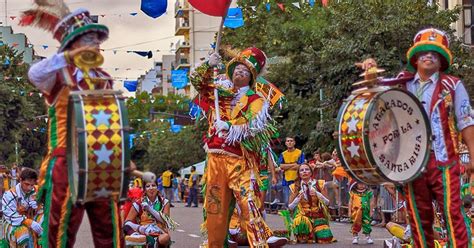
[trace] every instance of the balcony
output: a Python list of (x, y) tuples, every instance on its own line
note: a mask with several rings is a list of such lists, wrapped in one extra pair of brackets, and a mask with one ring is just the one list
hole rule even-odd
[(189, 33), (190, 31), (189, 21), (185, 18), (176, 18), (175, 33), (176, 37), (178, 35), (184, 35)]
[(175, 50), (176, 48), (176, 53), (184, 53), (189, 54), (190, 50), (190, 43), (186, 41), (179, 41), (176, 43)]
[(189, 16), (189, 10), (190, 10), (188, 2), (183, 0), (177, 0), (175, 3), (175, 18), (181, 17), (184, 16)]
[(177, 59), (176, 66), (176, 70), (178, 70), (188, 68), (188, 69), (190, 68), (190, 64), (188, 59), (186, 58), (182, 58), (178, 60)]

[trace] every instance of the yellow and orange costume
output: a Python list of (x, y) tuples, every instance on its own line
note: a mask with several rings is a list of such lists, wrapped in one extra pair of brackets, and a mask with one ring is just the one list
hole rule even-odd
[[(252, 73), (252, 82), (256, 82), (257, 75), (265, 65), (266, 56), (258, 48), (251, 48), (243, 51), (227, 64), (227, 77), (221, 75), (217, 81), (213, 82), (211, 67), (206, 63), (196, 69), (190, 79), (194, 86), (199, 92), (199, 96), (194, 101), (206, 114), (210, 126), (204, 141), (207, 154), (207, 165), (205, 173), (205, 191), (203, 232), (209, 238), (205, 247), (224, 247), (227, 243), (226, 238), (229, 227), (229, 217), (234, 205), (238, 204), (241, 214), (242, 227), (247, 234), (248, 241), (251, 247), (267, 247), (267, 239), (271, 236), (259, 210), (259, 202), (258, 193), (259, 187), (258, 154), (263, 146), (268, 143), (275, 130), (271, 123), (271, 119), (268, 113), (270, 103), (248, 87), (240, 88), (239, 92), (234, 92), (232, 88), (233, 84), (228, 78), (231, 78), (233, 70), (238, 63), (246, 65)], [(219, 106), (220, 118), (216, 118), (215, 114), (213, 90), (218, 84), (227, 88), (219, 87)], [(218, 119), (228, 122), (229, 127), (228, 132), (223, 135), (216, 130), (213, 123)]]

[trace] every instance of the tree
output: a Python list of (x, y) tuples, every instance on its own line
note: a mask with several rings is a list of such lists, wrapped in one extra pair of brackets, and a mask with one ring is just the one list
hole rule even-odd
[(167, 166), (171, 166), (176, 170), (181, 167), (190, 165), (204, 160), (205, 156), (202, 146), (202, 135), (206, 129), (205, 122), (198, 121), (196, 125), (189, 126), (185, 126), (178, 132), (171, 131), (171, 121), (178, 115), (188, 115), (190, 99), (180, 95), (156, 96), (152, 96), (145, 92), (142, 92), (134, 98), (129, 98), (127, 102), (131, 126), (133, 127), (136, 137), (132, 151), (132, 158), (140, 169), (149, 170), (159, 174), (165, 170)]
[(41, 99), (37, 91), (28, 83), (27, 76), (28, 65), (23, 62), (23, 56), (7, 45), (2, 45), (0, 48), (0, 62), (2, 67), (0, 69), (0, 82), (2, 82), (2, 87), (0, 87), (0, 163), (12, 163), (18, 161), (22, 166), (35, 167), (39, 167), (39, 163), (47, 148), (46, 144), (45, 123), (38, 120), (34, 117), (43, 114), (45, 110), (44, 103)]
[[(448, 10), (440, 10), (436, 5), (428, 6), (426, 0), (374, 0), (362, 1), (352, 0), (332, 2), (325, 8), (318, 2), (313, 8), (308, 4), (302, 4), (300, 9), (293, 7), (291, 0), (278, 0), (287, 7), (284, 12), (271, 0), (269, 12), (261, 1), (239, 1), (238, 3), (244, 10), (245, 26), (235, 30), (224, 30), (223, 44), (231, 44), (241, 49), (253, 45), (262, 48), (275, 63), (270, 65), (267, 77), (284, 91), (289, 102), (283, 110), (276, 110), (274, 114), (282, 134), (296, 135), (304, 149), (309, 152), (319, 148), (324, 151), (332, 150), (335, 146), (332, 134), (337, 125), (336, 120), (337, 112), (343, 101), (350, 93), (352, 83), (361, 79), (357, 76), (362, 72), (353, 65), (369, 57), (375, 57), (381, 67), (387, 71), (386, 76), (393, 76), (403, 69), (406, 63), (406, 52), (411, 45), (413, 36), (422, 28), (435, 27), (445, 30), (454, 38), (454, 30), (449, 26), (459, 18), (460, 9)], [(474, 60), (469, 50), (462, 46), (459, 40), (452, 38), (451, 49), (456, 59), (453, 68), (453, 73), (468, 81), (473, 75), (472, 65)], [(320, 89), (323, 93), (322, 101), (320, 97)]]

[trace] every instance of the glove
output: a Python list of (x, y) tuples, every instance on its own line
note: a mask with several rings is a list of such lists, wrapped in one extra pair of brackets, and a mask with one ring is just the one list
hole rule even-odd
[(224, 121), (220, 120), (216, 120), (214, 124), (215, 128), (218, 133), (224, 130), (228, 130), (230, 127), (228, 123)]
[(137, 231), (141, 234), (145, 234), (146, 236), (146, 226), (139, 226)]
[(34, 210), (38, 209), (38, 206), (36, 201), (30, 201), (28, 204), (30, 208), (34, 209)]
[(208, 62), (209, 66), (213, 66), (211, 67), (218, 66), (221, 62), (221, 56), (217, 53), (212, 53), (209, 58)]
[(34, 221), (33, 221), (31, 225), (31, 229), (39, 235), (41, 235), (42, 234), (43, 230), (41, 226), (38, 222)]
[(288, 206), (290, 210), (292, 210), (296, 208), (299, 203), (301, 199), (301, 195), (298, 195), (293, 201), (293, 202), (288, 205), (290, 206)]
[(141, 205), (144, 210), (148, 210), (150, 206), (149, 207), (148, 203), (144, 202), (143, 201)]

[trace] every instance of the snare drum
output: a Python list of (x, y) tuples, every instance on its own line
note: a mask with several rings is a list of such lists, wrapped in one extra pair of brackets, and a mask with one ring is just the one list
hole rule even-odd
[(93, 91), (77, 91), (71, 92), (69, 97), (68, 112), (67, 151), (69, 184), (73, 202), (82, 203), (111, 199), (120, 200), (126, 199), (128, 184), (128, 169), (130, 161), (128, 113), (124, 102), (124, 98), (119, 91), (107, 90), (95, 90)]
[(401, 89), (379, 87), (370, 89), (351, 95), (340, 109), (338, 117), (339, 131), (338, 144), (337, 148), (341, 162), (348, 172), (356, 179), (368, 185), (376, 185), (386, 182), (401, 184), (414, 180), (422, 171), (428, 162), (429, 156), (431, 131), (427, 115), (421, 104), (414, 95)]

